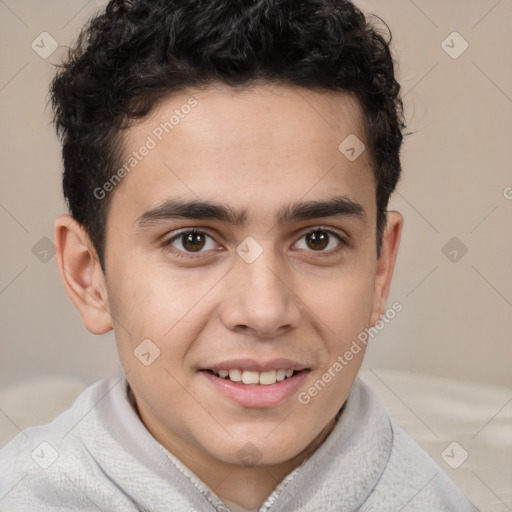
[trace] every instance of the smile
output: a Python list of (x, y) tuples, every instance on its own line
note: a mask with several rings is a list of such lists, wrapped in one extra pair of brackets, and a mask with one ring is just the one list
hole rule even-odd
[(284, 380), (293, 376), (295, 370), (289, 369), (281, 369), (265, 371), (262, 372), (237, 369), (232, 369), (230, 370), (220, 370), (218, 371), (210, 370), (215, 376), (234, 382), (241, 382), (247, 385), (271, 385)]
[(310, 373), (309, 369), (296, 370), (282, 369), (261, 371), (234, 369), (226, 370), (205, 370), (198, 372), (206, 381), (207, 386), (220, 396), (244, 407), (257, 408), (268, 408), (278, 406), (298, 394), (305, 380)]

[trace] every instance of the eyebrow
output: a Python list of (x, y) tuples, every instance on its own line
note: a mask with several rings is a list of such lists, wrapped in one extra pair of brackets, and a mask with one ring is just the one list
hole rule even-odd
[[(248, 217), (246, 209), (238, 210), (220, 203), (201, 200), (168, 199), (156, 207), (142, 214), (135, 222), (140, 227), (164, 221), (179, 219), (216, 220), (239, 226), (245, 226)], [(289, 223), (298, 220), (303, 220), (327, 217), (353, 217), (367, 223), (367, 216), (364, 207), (358, 202), (346, 196), (336, 196), (327, 200), (321, 201), (301, 201), (283, 207), (276, 213), (275, 222), (279, 224)]]

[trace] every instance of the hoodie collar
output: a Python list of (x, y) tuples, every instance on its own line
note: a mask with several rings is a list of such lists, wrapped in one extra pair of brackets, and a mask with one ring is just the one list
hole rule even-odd
[[(356, 510), (367, 498), (377, 483), (390, 456), (392, 444), (392, 431), (389, 418), (381, 402), (361, 379), (356, 379), (338, 420), (328, 436), (315, 452), (280, 483), (260, 508), (258, 512), (321, 511), (339, 509)], [(168, 510), (169, 503), (191, 507), (197, 510), (230, 511), (215, 493), (175, 457), (153, 438), (140, 419), (130, 398), (129, 386), (124, 375), (122, 382), (113, 389), (95, 409), (89, 420), (82, 423), (81, 436), (87, 450), (108, 478), (144, 510)], [(133, 478), (134, 472), (139, 478)]]

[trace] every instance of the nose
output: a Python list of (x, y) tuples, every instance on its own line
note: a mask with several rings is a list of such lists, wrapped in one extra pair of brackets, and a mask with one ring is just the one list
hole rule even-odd
[(226, 284), (226, 291), (221, 308), (221, 318), (226, 328), (241, 333), (246, 333), (259, 338), (273, 338), (295, 328), (299, 325), (301, 317), (301, 302), (290, 276), (284, 267), (285, 263), (278, 260), (271, 250), (267, 248), (253, 263), (248, 263), (241, 258), (238, 258)]

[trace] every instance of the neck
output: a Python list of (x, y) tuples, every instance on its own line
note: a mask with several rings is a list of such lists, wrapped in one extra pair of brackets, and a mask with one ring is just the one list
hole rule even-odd
[(210, 475), (206, 474), (198, 475), (217, 495), (221, 499), (235, 503), (244, 508), (251, 509), (258, 509), (284, 478), (314, 453), (327, 437), (335, 426), (336, 418), (333, 418), (307, 448), (293, 458), (280, 464), (250, 467), (234, 466), (228, 477), (215, 488), (211, 487), (212, 482), (208, 482)]
[[(148, 422), (143, 411), (138, 405), (133, 394), (131, 399), (137, 413), (142, 421), (154, 437), (159, 442), (188, 468), (222, 500), (228, 500), (244, 508), (250, 509), (259, 508), (282, 480), (316, 451), (332, 431), (343, 408), (328, 423), (310, 444), (302, 451), (292, 458), (277, 464), (247, 466), (227, 463), (211, 457), (205, 457), (205, 453), (196, 446), (188, 444), (184, 446), (183, 440), (171, 439), (167, 433), (152, 422)], [(147, 425), (152, 424), (152, 429)]]

